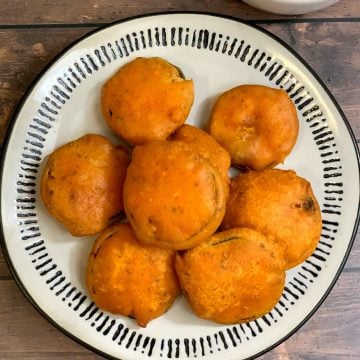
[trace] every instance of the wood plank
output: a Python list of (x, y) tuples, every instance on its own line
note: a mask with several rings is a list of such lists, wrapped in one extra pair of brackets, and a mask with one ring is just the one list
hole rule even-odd
[(45, 31), (42, 29), (10, 30), (0, 30), (0, 134), (0, 143), (1, 145), (5, 135), (5, 130), (9, 122), (10, 118), (21, 98), (31, 82), (54, 56), (73, 41), (90, 30), (78, 28), (76, 29), (48, 29)]
[[(106, 23), (129, 17), (147, 13), (170, 11), (201, 11), (218, 13), (233, 16), (247, 20), (261, 19), (262, 20), (285, 19), (291, 19), (295, 16), (284, 16), (267, 13), (256, 9), (238, 0), (187, 1), (165, 0), (153, 2), (145, 0), (136, 1), (128, 0), (121, 1), (103, 0), (71, 1), (73, 0), (53, 1), (33, 0), (29, 1), (17, 0), (2, 0), (0, 3), (0, 25), (9, 24), (17, 24), (21, 25), (28, 24), (77, 23)], [(332, 6), (322, 10), (300, 16), (300, 18), (347, 18), (360, 16), (360, 8), (355, 0), (343, 0)]]
[(360, 228), (359, 228), (352, 248), (345, 267), (345, 271), (351, 271), (355, 270), (359, 271), (359, 277), (360, 275)]
[(99, 357), (76, 343), (56, 329), (41, 316), (25, 298), (12, 280), (0, 281), (0, 342), (0, 359), (62, 359), (66, 356), (76, 359), (84, 358), (89, 359), (99, 359)]
[(3, 254), (1, 250), (0, 252), (0, 281), (5, 279), (9, 279), (13, 277), (12, 276), (9, 269), (7, 265)]
[[(273, 359), (299, 359), (357, 359), (360, 352), (360, 344), (358, 340), (360, 336), (360, 299), (356, 290), (358, 283), (358, 273), (344, 272), (332, 292), (314, 316), (294, 335), (283, 344), (261, 358), (262, 360)], [(60, 359), (69, 356), (73, 358), (99, 359), (101, 358), (69, 339), (40, 316), (22, 295), (12, 280), (0, 281), (0, 318), (0, 359), (39, 359), (56, 358)]]

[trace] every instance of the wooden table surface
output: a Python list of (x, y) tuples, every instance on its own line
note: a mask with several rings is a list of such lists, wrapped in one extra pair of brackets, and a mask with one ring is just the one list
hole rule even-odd
[[(43, 0), (0, 0), (0, 140), (2, 144), (12, 113), (32, 80), (64, 47), (82, 35), (104, 24), (131, 16), (153, 12), (195, 10), (229, 15), (258, 24), (275, 34), (294, 48), (310, 65), (327, 85), (347, 116), (358, 142), (360, 141), (360, 5), (358, 0), (343, 0), (324, 10), (300, 16), (287, 17), (261, 12), (237, 0), (188, 0), (162, 0), (158, 1), (138, 0), (113, 1), (109, 0), (63, 0), (59, 1)], [(261, 357), (261, 359), (360, 359), (360, 237), (358, 232), (352, 251), (345, 267), (333, 290), (318, 311), (296, 334), (274, 349)], [(99, 359), (102, 358), (68, 338), (46, 321), (25, 298), (18, 288), (0, 251), (0, 359)]]

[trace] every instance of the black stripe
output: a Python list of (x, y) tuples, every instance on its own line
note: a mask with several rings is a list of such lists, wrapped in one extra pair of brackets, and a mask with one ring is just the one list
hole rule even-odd
[[(208, 345), (210, 349), (210, 353), (211, 353), (213, 352), (212, 347), (211, 338), (208, 334), (206, 337), (206, 338)], [(189, 353), (187, 353), (187, 356), (189, 356)]]
[(170, 339), (168, 339), (168, 349), (167, 356), (168, 358), (172, 358), (172, 340)]
[(124, 330), (123, 334), (122, 335), (119, 340), (118, 344), (121, 345), (124, 340), (126, 337), (129, 331), (129, 328), (125, 327)]
[(130, 336), (126, 345), (124, 346), (127, 348), (129, 348), (136, 334), (136, 331), (133, 331)]
[(99, 332), (101, 332), (104, 327), (109, 319), (109, 316), (106, 316), (105, 318), (99, 326), (97, 326), (96, 330)]
[(228, 345), (226, 341), (225, 337), (222, 331), (219, 331), (219, 336), (223, 344), (225, 349), (228, 349)]
[(113, 319), (112, 319), (109, 326), (104, 330), (103, 335), (108, 335), (110, 331), (114, 325), (115, 324), (115, 320)]
[(257, 335), (253, 328), (252, 328), (250, 323), (249, 322), (245, 324), (250, 330), (251, 331), (251, 335), (254, 337), (258, 336)]
[(40, 272), (40, 276), (43, 276), (47, 274), (51, 271), (57, 268), (57, 265), (55, 264), (53, 264), (49, 267), (51, 268), (48, 268)]
[(118, 337), (122, 331), (124, 327), (124, 325), (123, 324), (119, 324), (117, 328), (112, 337), (112, 340), (115, 341)]
[(156, 339), (154, 338), (152, 338), (150, 342), (150, 348), (149, 346), (148, 356), (151, 357), (152, 355), (153, 350), (156, 342)]
[(135, 345), (134, 351), (136, 351), (139, 346), (141, 342), (141, 340), (143, 336), (142, 334), (138, 334), (138, 336), (136, 340)]
[(77, 311), (83, 303), (87, 298), (86, 294), (85, 296), (84, 294), (80, 299), (78, 303), (74, 308), (74, 309), (72, 310)]
[(232, 343), (233, 347), (236, 347), (237, 345), (234, 338), (232, 333), (231, 332), (229, 328), (226, 329), (226, 330)]
[[(201, 355), (204, 356), (205, 356), (204, 340), (201, 336), (199, 340), (201, 349)], [(175, 342), (177, 346), (175, 356), (177, 359), (179, 356), (179, 343), (180, 343), (179, 339), (175, 339)]]

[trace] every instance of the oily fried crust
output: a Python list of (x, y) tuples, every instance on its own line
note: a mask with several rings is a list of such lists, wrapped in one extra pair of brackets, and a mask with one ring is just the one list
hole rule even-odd
[(299, 264), (312, 254), (315, 249), (320, 238), (322, 224), (320, 208), (309, 182), (298, 176), (291, 170), (268, 169), (261, 171), (250, 171), (232, 179), (230, 186), (230, 193), (225, 216), (221, 225), (222, 229), (229, 229), (235, 227), (247, 227), (257, 230), (279, 244), (283, 249), (286, 262), (286, 268), (289, 269)]
[(91, 235), (101, 232), (123, 209), (123, 186), (125, 179), (127, 166), (129, 161), (128, 151), (121, 147), (115, 148), (110, 141), (99, 135), (89, 134), (64, 145), (56, 150), (50, 155), (43, 172), (41, 182), (41, 197), (50, 214), (63, 224), (73, 236), (80, 236)]
[(101, 96), (101, 102), (103, 115), (107, 123), (114, 132), (133, 145), (138, 145), (153, 140), (165, 140), (168, 136), (185, 122), (193, 103), (194, 95), (194, 85), (192, 80), (185, 80), (177, 67), (158, 57), (144, 58), (140, 57), (126, 64), (103, 85)]
[(97, 306), (112, 313), (134, 317), (140, 326), (145, 327), (148, 323), (168, 310), (179, 293), (179, 288), (173, 262), (175, 254), (173, 251), (150, 246), (143, 246), (139, 244), (131, 227), (127, 224), (119, 224), (106, 229), (96, 240), (89, 257), (86, 277), (87, 287), (91, 297)]
[(127, 216), (139, 240), (145, 244), (151, 244), (173, 249), (185, 249), (196, 245), (210, 236), (218, 227), (224, 215), (226, 198), (225, 187), (222, 177), (214, 167), (188, 144), (181, 141), (158, 141), (139, 146), (133, 152), (132, 161), (128, 168), (124, 189), (124, 205)]
[(209, 124), (209, 132), (230, 154), (233, 165), (258, 170), (273, 167), (277, 164), (282, 163), (295, 145), (299, 129), (299, 124), (295, 106), (285, 91), (264, 86), (256, 85), (242, 85), (226, 91), (218, 98), (211, 112)]
[(231, 162), (230, 156), (226, 150), (219, 144), (218, 144), (214, 138), (201, 129), (187, 124), (183, 124), (172, 136), (171, 139), (183, 141), (191, 145), (198, 153), (209, 161), (219, 172), (223, 178), (226, 188), (227, 188), (229, 184), (229, 180), (228, 173)]
[(252, 320), (265, 314), (274, 307), (281, 295), (284, 285), (285, 278), (284, 261), (279, 252), (277, 245), (270, 241), (263, 235), (253, 230), (244, 228), (237, 228), (215, 234), (207, 241), (194, 248), (177, 253), (175, 265), (182, 291), (196, 315), (202, 318), (225, 324), (239, 323)]

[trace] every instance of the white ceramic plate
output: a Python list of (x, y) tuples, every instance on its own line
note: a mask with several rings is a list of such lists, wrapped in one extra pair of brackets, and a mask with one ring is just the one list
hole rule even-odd
[[(333, 98), (302, 60), (272, 35), (236, 20), (212, 15), (184, 13), (171, 13), (139, 17), (111, 25), (86, 36), (64, 51), (43, 73), (31, 88), (20, 106), (12, 124), (3, 153), (1, 188), (1, 210), (4, 252), (21, 289), (46, 318), (74, 339), (105, 356), (124, 359), (195, 358), (236, 360), (255, 356), (273, 347), (291, 334), (303, 324), (321, 303), (335, 282), (349, 253), (356, 231), (359, 196), (359, 172), (357, 151), (349, 125)], [(96, 308), (89, 298), (84, 283), (85, 266), (93, 238), (73, 239), (46, 211), (39, 198), (39, 180), (46, 156), (57, 147), (88, 132), (103, 134), (116, 141), (104, 123), (100, 112), (99, 93), (104, 82), (122, 65), (138, 56), (160, 56), (179, 66), (188, 78), (194, 78), (196, 98), (188, 122), (201, 126), (205, 123), (214, 100), (222, 91), (243, 83), (261, 84), (286, 89), (296, 105), (300, 121), (300, 134), (295, 148), (282, 167), (295, 169), (298, 174), (310, 180), (322, 209), (323, 230), (318, 249), (305, 263), (288, 272), (286, 286), (280, 301), (272, 311), (264, 317), (246, 324), (222, 326), (196, 318), (181, 297), (166, 314), (153, 321), (144, 329), (138, 327), (132, 319), (112, 315)]]

